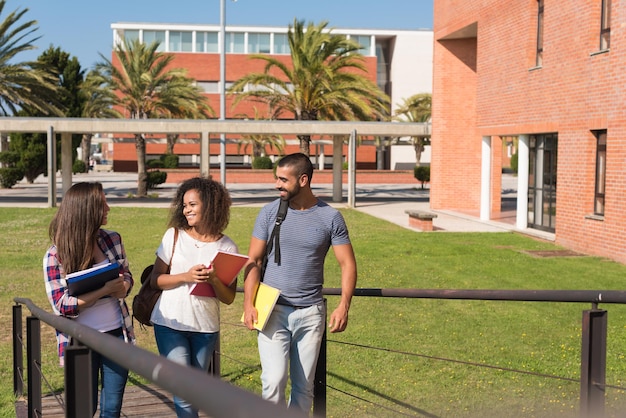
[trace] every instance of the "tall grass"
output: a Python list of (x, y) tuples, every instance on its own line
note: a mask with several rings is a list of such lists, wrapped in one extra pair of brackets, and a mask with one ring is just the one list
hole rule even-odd
[[(381, 417), (414, 416), (462, 417), (575, 416), (578, 408), (579, 386), (575, 380), (580, 376), (581, 311), (591, 308), (588, 304), (560, 303), (471, 301), (364, 297), (353, 299), (348, 329), (344, 333), (328, 335), (328, 417)], [(534, 258), (525, 251), (558, 249), (552, 244), (513, 233), (417, 233), (353, 210), (344, 210), (357, 258), (360, 288), (508, 289), (623, 289), (626, 266), (596, 257)], [(49, 310), (43, 283), (42, 258), (48, 245), (47, 226), (55, 209), (0, 208), (0, 320), (9, 327), (14, 296), (30, 298), (37, 304)], [(243, 298), (239, 294), (232, 305), (222, 307), (222, 379), (260, 394), (260, 371), (255, 335), (240, 325)], [(121, 232), (133, 272), (137, 278), (144, 267), (154, 261), (154, 254), (165, 228), (167, 209), (112, 207), (108, 228)], [(625, 353), (626, 306), (600, 305), (609, 312), (607, 367), (607, 384), (621, 387), (626, 374)], [(9, 331), (0, 343), (0, 378), (5, 383), (0, 389), (0, 416), (13, 416), (11, 341)], [(42, 368), (54, 390), (63, 389), (63, 376), (56, 357), (53, 331), (44, 325), (42, 329)], [(228, 233), (246, 253), (249, 237), (258, 208), (233, 208)], [(607, 388), (607, 416), (622, 416), (626, 396), (621, 389)], [(326, 265), (326, 287), (340, 287), (340, 271), (330, 251)], [(151, 329), (138, 330), (138, 345), (156, 352)], [(328, 296), (329, 311), (337, 305), (337, 297)]]

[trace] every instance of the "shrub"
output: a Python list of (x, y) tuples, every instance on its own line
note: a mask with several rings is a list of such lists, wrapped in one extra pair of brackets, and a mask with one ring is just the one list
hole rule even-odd
[(165, 155), (161, 155), (160, 160), (162, 161), (164, 169), (165, 168), (178, 168), (179, 164), (179, 156), (175, 154), (163, 154)]
[(253, 159), (252, 164), (252, 168), (255, 169), (271, 169), (273, 168), (273, 164), (270, 158), (271, 157), (264, 156), (260, 156), (262, 157), (257, 157)]
[(421, 187), (423, 190), (424, 186), (424, 183), (430, 181), (430, 166), (415, 166), (414, 169), (414, 176), (417, 180), (421, 182)]
[(11, 188), (24, 177), (24, 172), (21, 168), (13, 167), (6, 167), (4, 168), (0, 168), (0, 186), (4, 188)]
[(160, 159), (150, 159), (152, 160), (148, 160), (146, 164), (147, 168), (151, 169), (154, 168), (164, 168), (164, 164), (162, 160)]
[(83, 173), (87, 172), (87, 166), (84, 161), (80, 160), (75, 160), (72, 166), (72, 173), (74, 174), (79, 173)]
[(147, 185), (148, 189), (152, 189), (156, 188), (159, 184), (165, 183), (165, 182), (167, 178), (167, 173), (159, 170), (155, 170), (147, 173)]

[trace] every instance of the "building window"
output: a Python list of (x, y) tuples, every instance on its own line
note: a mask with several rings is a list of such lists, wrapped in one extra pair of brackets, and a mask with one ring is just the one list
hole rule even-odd
[(139, 37), (139, 30), (125, 30), (123, 33), (124, 38), (129, 42), (130, 42), (141, 39)]
[(605, 50), (609, 49), (610, 45), (610, 36), (611, 4), (611, 0), (602, 0), (601, 26), (600, 37), (600, 50)]
[(370, 56), (371, 54), (371, 36), (359, 35), (352, 35), (350, 38), (356, 42), (361, 45), (361, 49), (359, 51), (362, 55), (366, 56)]
[(287, 34), (274, 34), (273, 37), (274, 38), (273, 43), (273, 54), (290, 54), (290, 51)]
[(606, 165), (606, 148), (607, 130), (601, 130), (594, 132), (596, 139), (596, 166), (595, 189), (594, 212), (595, 215), (604, 216), (605, 202)]
[(248, 33), (248, 53), (253, 53), (270, 54), (270, 34), (264, 33)]
[(165, 31), (153, 31), (143, 30), (143, 37), (142, 41), (146, 44), (150, 44), (154, 42), (158, 42), (159, 46), (157, 49), (158, 52), (165, 52)]
[(544, 10), (544, 0), (537, 0), (538, 9), (537, 30), (537, 40), (536, 61), (535, 65), (538, 67), (542, 66), (543, 60), (543, 32)]
[(219, 53), (218, 38), (218, 32), (196, 32), (196, 52), (215, 53)]
[(238, 33), (226, 32), (226, 53), (245, 53), (245, 38), (244, 33)]
[(184, 31), (170, 31), (169, 36), (169, 52), (192, 52), (192, 32)]

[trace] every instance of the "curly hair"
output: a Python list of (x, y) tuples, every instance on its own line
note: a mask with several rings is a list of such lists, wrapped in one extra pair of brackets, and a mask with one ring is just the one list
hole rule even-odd
[(201, 228), (202, 232), (212, 235), (217, 235), (223, 232), (227, 227), (229, 223), (230, 215), (231, 199), (228, 190), (220, 183), (211, 179), (199, 177), (194, 177), (181, 183), (172, 202), (170, 210), (170, 219), (167, 227), (173, 227), (179, 229), (188, 229), (189, 227), (187, 220), (183, 212), (184, 196), (189, 190), (196, 190), (200, 197), (202, 204)]
[(81, 270), (90, 266), (92, 262), (92, 251), (93, 245), (96, 241), (98, 232), (104, 218), (105, 208), (102, 183), (97, 182), (79, 182), (70, 187), (64, 195), (61, 203), (49, 226), (49, 236), (52, 242), (57, 248), (59, 258), (66, 274)]

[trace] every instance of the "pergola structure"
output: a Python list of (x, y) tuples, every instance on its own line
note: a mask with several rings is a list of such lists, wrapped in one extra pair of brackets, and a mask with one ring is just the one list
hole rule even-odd
[[(48, 205), (52, 207), (56, 206), (56, 133), (61, 135), (62, 188), (65, 192), (72, 184), (72, 134), (96, 133), (167, 134), (171, 133), (200, 135), (200, 176), (207, 177), (209, 173), (209, 134), (319, 135), (333, 136), (333, 201), (342, 201), (342, 146), (344, 138), (349, 137), (348, 204), (354, 208), (355, 185), (355, 170), (356, 136), (407, 137), (417, 136), (430, 137), (430, 123), (382, 122), (347, 122), (230, 120), (133, 119), (46, 118), (5, 117), (0, 119), (0, 133), (7, 135), (14, 132), (31, 133), (48, 133)], [(225, 156), (222, 155), (220, 171), (222, 184), (226, 184)]]

